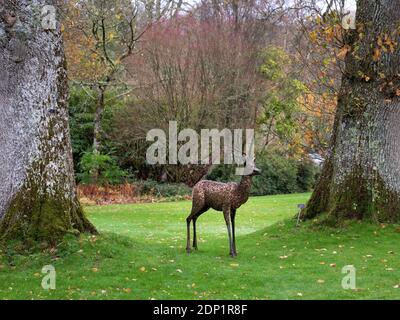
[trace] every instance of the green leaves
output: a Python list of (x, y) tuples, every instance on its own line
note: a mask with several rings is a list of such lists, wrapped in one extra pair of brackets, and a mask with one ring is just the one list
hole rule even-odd
[(272, 81), (281, 79), (285, 77), (285, 72), (284, 68), (289, 61), (289, 57), (286, 52), (282, 49), (277, 47), (271, 47), (264, 50), (262, 55), (264, 62), (261, 67), (260, 70), (267, 80), (271, 80)]
[(96, 154), (91, 152), (86, 152), (82, 157), (80, 164), (81, 169), (81, 173), (78, 174), (78, 178), (80, 179), (83, 184), (92, 183), (93, 172), (95, 169), (98, 173), (97, 178), (97, 183), (101, 185), (106, 184), (114, 184), (121, 183), (123, 178), (127, 176), (127, 174), (124, 170), (120, 169), (113, 158), (109, 155), (100, 154)]
[(300, 107), (299, 101), (301, 96), (308, 90), (305, 85), (290, 73), (291, 66), (290, 57), (282, 48), (271, 47), (264, 50), (263, 54), (264, 62), (260, 69), (263, 76), (270, 82), (266, 90), (262, 113), (258, 120), (261, 130), (266, 136), (274, 136), (283, 141), (288, 142), (296, 133), (298, 124), (296, 117)]

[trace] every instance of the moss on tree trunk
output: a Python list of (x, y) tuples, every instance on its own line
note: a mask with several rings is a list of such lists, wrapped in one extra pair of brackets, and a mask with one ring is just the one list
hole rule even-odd
[(387, 222), (392, 223), (396, 223), (400, 221), (400, 194), (389, 188), (383, 179), (378, 175), (372, 180), (365, 177), (364, 170), (358, 168), (348, 175), (342, 183), (335, 185), (326, 180), (323, 182), (328, 184), (326, 188), (322, 183), (314, 192), (310, 200), (302, 214), (303, 218), (310, 219), (322, 214), (327, 214), (326, 218), (324, 222), (334, 225), (345, 219), (367, 220), (379, 223)]
[[(54, 242), (66, 233), (97, 232), (94, 227), (85, 217), (77, 198), (72, 159), (72, 154), (68, 118), (68, 86), (61, 31), (59, 20), (55, 29), (46, 29), (42, 26), (40, 13), (43, 6), (62, 3), (56, 0), (21, 0), (17, 2), (0, 2), (0, 69), (2, 73), (0, 85), (0, 240), (17, 239), (29, 241), (43, 240)], [(4, 18), (5, 13), (16, 17), (14, 24), (6, 24)]]
[(70, 198), (66, 198), (59, 194), (52, 195), (41, 189), (41, 187), (35, 184), (33, 180), (28, 179), (28, 182), (18, 192), (8, 208), (0, 223), (0, 240), (6, 240), (17, 239), (29, 243), (39, 241), (46, 241), (52, 244), (61, 238), (67, 233), (78, 234), (82, 232), (98, 233), (93, 225), (87, 220), (81, 207), (74, 195)]
[[(330, 154), (324, 166), (321, 177), (308, 204), (302, 213), (303, 218), (310, 219), (322, 214), (327, 214), (327, 220), (334, 224), (345, 219), (366, 219), (378, 222), (400, 222), (400, 101), (396, 91), (400, 86), (400, 35), (399, 31), (400, 21), (400, 5), (399, 1), (385, 0), (376, 1), (368, 0), (360, 0), (357, 4), (357, 30), (352, 32), (347, 39), (352, 49), (346, 58), (346, 66), (338, 99), (338, 105), (330, 147)], [(385, 35), (397, 43), (394, 50), (381, 50), (379, 59), (376, 59), (376, 49), (380, 46), (379, 38)]]

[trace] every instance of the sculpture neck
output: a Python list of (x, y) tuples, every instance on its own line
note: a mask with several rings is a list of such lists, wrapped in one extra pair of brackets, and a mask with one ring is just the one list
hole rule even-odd
[(250, 176), (243, 176), (238, 186), (238, 191), (242, 203), (246, 202), (249, 196), (250, 190), (251, 189), (252, 177)]

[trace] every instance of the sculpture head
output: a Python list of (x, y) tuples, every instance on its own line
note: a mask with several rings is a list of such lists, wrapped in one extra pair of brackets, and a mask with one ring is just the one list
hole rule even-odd
[(246, 168), (246, 176), (254, 176), (259, 175), (261, 174), (261, 170), (257, 168), (255, 162), (255, 158), (248, 159), (247, 156), (244, 164)]

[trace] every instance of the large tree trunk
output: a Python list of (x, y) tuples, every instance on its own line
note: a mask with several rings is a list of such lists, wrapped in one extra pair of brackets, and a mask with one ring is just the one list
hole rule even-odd
[(44, 30), (41, 21), (40, 13), (44, 5), (55, 4), (55, 1), (43, 0), (28, 0), (10, 1), (0, 0), (0, 182), (0, 239), (21, 238), (32, 240), (56, 240), (67, 232), (75, 233), (88, 231), (95, 232), (95, 228), (85, 217), (76, 196), (68, 118), (67, 101), (67, 82), (61, 33), (59, 22), (56, 30)]
[[(350, 32), (347, 39), (351, 48), (346, 58), (346, 70), (343, 76), (329, 157), (324, 166), (321, 178), (303, 214), (307, 218), (312, 218), (322, 213), (327, 213), (329, 220), (336, 222), (346, 218), (367, 219), (379, 222), (391, 222), (400, 221), (400, 103), (399, 98), (400, 52), (399, 48), (400, 0), (358, 0), (357, 5), (357, 30)], [(397, 44), (390, 45), (393, 39)]]

